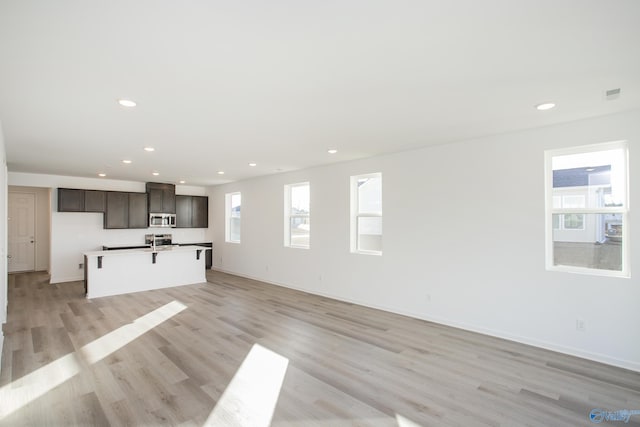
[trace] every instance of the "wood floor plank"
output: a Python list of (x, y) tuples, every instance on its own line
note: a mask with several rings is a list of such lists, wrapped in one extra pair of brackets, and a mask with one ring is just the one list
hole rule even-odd
[[(47, 369), (54, 362), (72, 354), (79, 364), (71, 377), (55, 386), (42, 382), (42, 390), (0, 419), (0, 426), (170, 425), (202, 427), (255, 344), (286, 357), (288, 364), (270, 425), (281, 427), (398, 426), (402, 416), (420, 426), (563, 426), (590, 425), (589, 410), (640, 409), (640, 373), (609, 366), (538, 348), (334, 300), (215, 271), (207, 271), (208, 283), (88, 300), (84, 296), (82, 282), (49, 285), (46, 273), (10, 274), (8, 282), (9, 303), (0, 376), (0, 393), (20, 393), (23, 379)], [(176, 300), (186, 308), (133, 339), (116, 331), (137, 325), (135, 320)], [(83, 347), (108, 334), (115, 344), (101, 360), (90, 362), (84, 356)], [(640, 426), (640, 416), (634, 415), (627, 425)]]

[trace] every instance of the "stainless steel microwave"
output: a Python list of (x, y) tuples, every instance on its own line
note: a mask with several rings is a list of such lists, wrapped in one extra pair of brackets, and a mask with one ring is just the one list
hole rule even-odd
[(176, 214), (160, 213), (149, 213), (149, 227), (176, 227)]

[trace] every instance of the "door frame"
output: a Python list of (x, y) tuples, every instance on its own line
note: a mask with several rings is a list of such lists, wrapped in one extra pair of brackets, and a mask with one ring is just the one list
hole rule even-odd
[[(8, 191), (7, 204), (8, 214), (10, 210), (11, 195), (28, 195), (33, 197), (33, 239), (34, 241), (32, 246), (33, 256), (33, 268), (24, 270), (9, 271), (9, 264), (7, 268), (8, 273), (18, 273), (23, 272), (36, 271), (38, 263), (37, 254), (37, 247), (38, 239), (35, 237), (38, 235), (37, 222), (37, 212), (38, 206), (37, 202), (38, 198), (37, 194), (35, 192), (25, 191)], [(7, 243), (9, 248), (9, 240), (10, 236), (9, 229), (11, 227), (7, 227)]]
[[(40, 186), (8, 185), (6, 194), (7, 210), (8, 215), (8, 203), (9, 193), (35, 194), (35, 224), (34, 228), (35, 236), (35, 243), (34, 247), (35, 253), (34, 264), (34, 271), (45, 271), (50, 273), (52, 262), (52, 222), (53, 220), (51, 207), (52, 195), (52, 188), (48, 187)], [(7, 225), (7, 240), (8, 238), (8, 223)]]

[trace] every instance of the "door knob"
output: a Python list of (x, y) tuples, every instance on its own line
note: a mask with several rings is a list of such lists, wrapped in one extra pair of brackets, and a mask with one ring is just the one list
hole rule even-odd
[(11, 258), (12, 258), (12, 255), (9, 255), (6, 257)]
[(34, 243), (34, 240), (31, 240), (30, 243)]

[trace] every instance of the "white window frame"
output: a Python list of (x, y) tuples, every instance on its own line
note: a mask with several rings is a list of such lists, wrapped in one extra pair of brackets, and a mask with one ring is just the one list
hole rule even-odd
[[(628, 144), (625, 140), (612, 142), (545, 151), (545, 191), (546, 269), (550, 271), (556, 271), (614, 277), (630, 278), (630, 258), (629, 251), (630, 247), (629, 220), (629, 167)], [(624, 193), (623, 206), (617, 206), (593, 208), (553, 208), (553, 174), (552, 159), (557, 156), (571, 155), (611, 150), (621, 149), (624, 157), (625, 177), (622, 184)], [(553, 215), (562, 215), (559, 220), (562, 228), (564, 219), (563, 214), (620, 214), (622, 218), (622, 267), (621, 271), (562, 265), (554, 265)]]
[(238, 240), (232, 240), (231, 233), (231, 222), (232, 218), (238, 218), (240, 225), (240, 236), (241, 234), (242, 227), (241, 224), (241, 210), (239, 216), (234, 216), (232, 213), (232, 197), (238, 195), (240, 196), (241, 200), (240, 206), (242, 206), (242, 197), (241, 192), (233, 192), (231, 193), (226, 193), (225, 196), (225, 242), (238, 244), (241, 243), (241, 238), (238, 238)]
[[(311, 232), (309, 229), (309, 243), (306, 245), (292, 244), (291, 235), (291, 219), (298, 218), (307, 219), (310, 224), (311, 202), (311, 188), (309, 182), (301, 182), (299, 183), (284, 185), (284, 246), (292, 248), (309, 249), (311, 244)], [(308, 214), (291, 214), (291, 194), (293, 189), (297, 187), (302, 187), (305, 186), (309, 188), (309, 201)]]
[(383, 200), (382, 187), (380, 193), (380, 203), (381, 209), (377, 212), (359, 212), (359, 202), (358, 181), (362, 179), (371, 178), (380, 178), (382, 183), (382, 172), (376, 172), (378, 173), (373, 173), (351, 176), (350, 182), (351, 192), (351, 222), (350, 249), (352, 253), (382, 256), (382, 250), (378, 251), (370, 250), (363, 250), (358, 247), (358, 230), (359, 218), (381, 218), (382, 222), (382, 210)]

